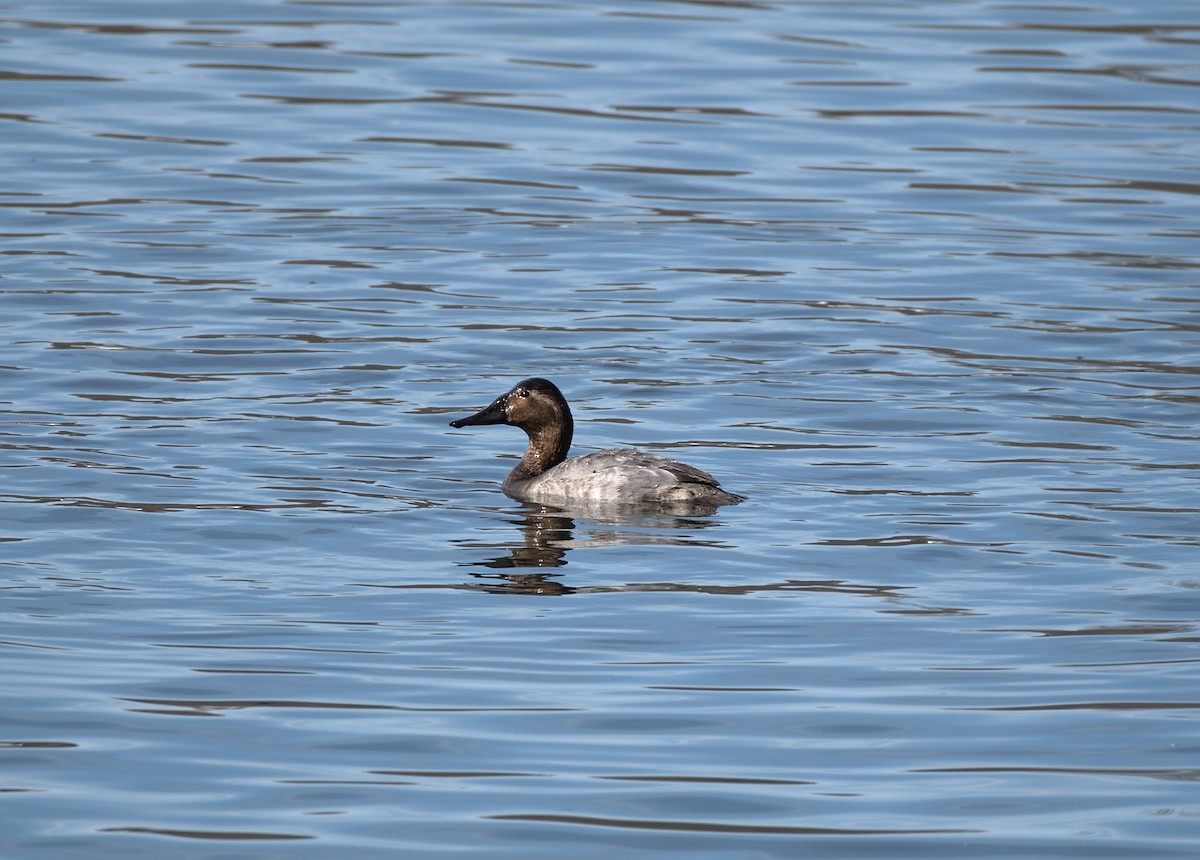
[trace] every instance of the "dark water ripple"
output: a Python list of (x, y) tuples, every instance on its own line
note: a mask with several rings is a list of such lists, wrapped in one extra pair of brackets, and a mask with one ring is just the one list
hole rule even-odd
[[(0, 186), (0, 607), (0, 752), (5, 858), (396, 856), (400, 854), (747, 857), (1194, 857), (1199, 573), (1198, 117), (1200, 14), (1181, 0), (1124, 6), (739, 2), (559, 4), (109, 3), (58, 1), (0, 11), (4, 179)], [(445, 424), (532, 373), (554, 377), (574, 401), (579, 448), (631, 444), (696, 463), (751, 500), (709, 517), (550, 510), (510, 502), (497, 488), (520, 444), (514, 431), (451, 431)]]

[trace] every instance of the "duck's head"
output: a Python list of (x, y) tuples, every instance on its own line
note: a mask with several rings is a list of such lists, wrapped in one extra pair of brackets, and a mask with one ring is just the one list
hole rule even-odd
[(476, 425), (506, 424), (523, 428), (532, 438), (547, 430), (555, 431), (555, 435), (565, 436), (568, 444), (573, 430), (573, 420), (566, 400), (558, 388), (549, 380), (534, 377), (524, 380), (499, 397), (486, 407), (473, 415), (449, 422), (451, 427), (458, 428)]

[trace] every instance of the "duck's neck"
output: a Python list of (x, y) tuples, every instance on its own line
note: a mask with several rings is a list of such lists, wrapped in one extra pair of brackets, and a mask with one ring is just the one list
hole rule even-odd
[(556, 420), (525, 429), (528, 436), (528, 445), (523, 457), (506, 479), (506, 483), (527, 480), (542, 474), (565, 460), (571, 444), (573, 433), (573, 420), (569, 410), (564, 404), (562, 408), (563, 414)]

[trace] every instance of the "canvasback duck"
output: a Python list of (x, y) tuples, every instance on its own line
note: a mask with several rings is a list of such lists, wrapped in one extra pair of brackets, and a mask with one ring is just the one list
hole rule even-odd
[(504, 480), (502, 490), (516, 499), (554, 505), (655, 505), (675, 508), (712, 509), (716, 506), (741, 502), (744, 498), (723, 490), (712, 476), (689, 465), (633, 449), (605, 449), (566, 460), (573, 436), (573, 418), (565, 397), (553, 383), (540, 377), (523, 380), (476, 414), (449, 422), (455, 428), (478, 425), (505, 424), (521, 428), (528, 435), (528, 445), (523, 457)]

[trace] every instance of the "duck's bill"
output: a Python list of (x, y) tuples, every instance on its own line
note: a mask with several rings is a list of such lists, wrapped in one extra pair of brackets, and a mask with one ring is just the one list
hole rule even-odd
[(450, 427), (459, 428), (467, 426), (501, 424), (506, 423), (507, 419), (504, 408), (504, 400), (502, 396), (482, 410), (471, 416), (449, 422)]

